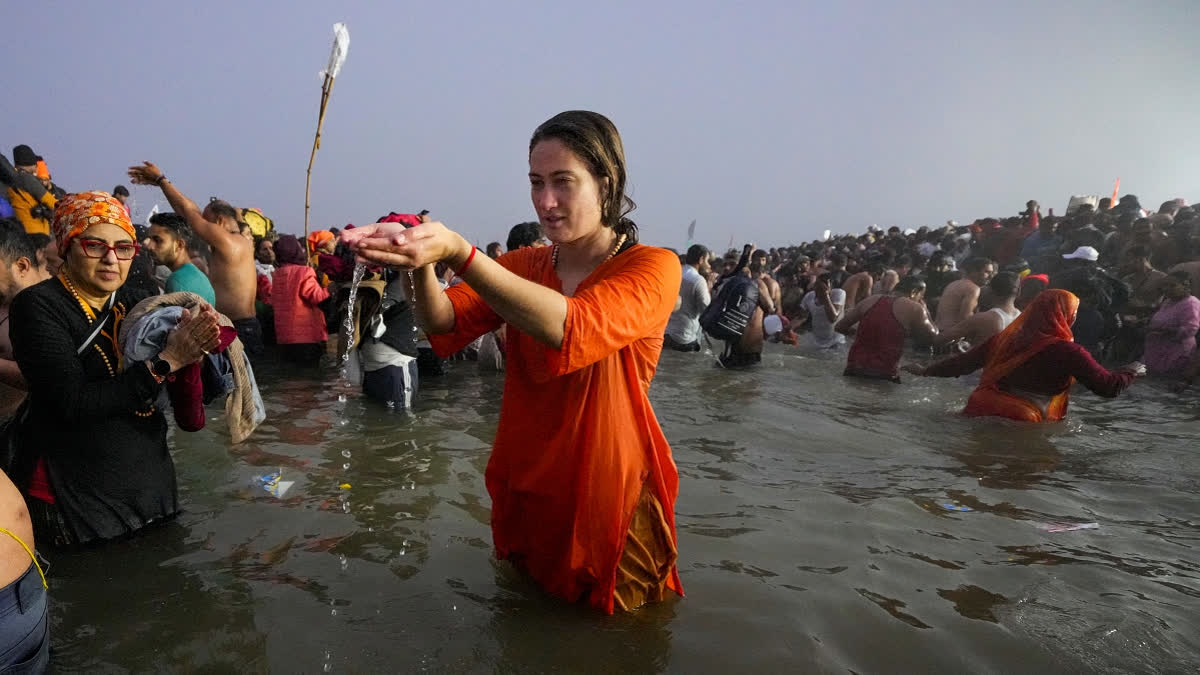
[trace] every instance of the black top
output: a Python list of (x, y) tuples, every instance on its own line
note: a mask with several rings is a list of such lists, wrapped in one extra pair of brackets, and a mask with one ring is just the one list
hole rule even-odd
[[(140, 362), (112, 377), (96, 345), (102, 350), (115, 370), (118, 366), (117, 353), (108, 335), (114, 335), (115, 312), (107, 315), (105, 330), (81, 356), (75, 352), (94, 331), (78, 302), (58, 279), (49, 279), (18, 294), (10, 310), (10, 332), (14, 356), (29, 386), (30, 417), (21, 430), (19, 464), (25, 471), (17, 475), (24, 490), (37, 457), (44, 457), (57, 507), (79, 544), (126, 535), (153, 521), (169, 517), (179, 512), (175, 470), (166, 441), (167, 424), (162, 410), (143, 417), (134, 413), (148, 410), (161, 389), (146, 365)], [(115, 309), (124, 315), (146, 294), (124, 288), (117, 292)], [(93, 309), (99, 318), (105, 312)]]

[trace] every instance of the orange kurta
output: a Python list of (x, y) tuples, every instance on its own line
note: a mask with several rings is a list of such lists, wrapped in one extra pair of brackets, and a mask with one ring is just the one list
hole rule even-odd
[[(506, 329), (506, 378), (500, 420), (485, 480), (493, 502), (492, 527), (497, 557), (515, 562), (551, 593), (573, 602), (585, 597), (589, 604), (611, 614), (618, 565), (643, 487), (658, 500), (674, 543), (674, 504), (678, 491), (678, 474), (669, 447), (647, 397), (682, 276), (678, 258), (667, 250), (637, 245), (598, 267), (569, 298), (561, 350), (547, 347), (509, 325)], [(455, 330), (450, 334), (430, 337), (434, 349), (443, 357), (457, 352), (479, 336), (500, 326), (502, 321), (466, 283), (446, 290), (455, 311)], [(551, 262), (551, 248), (525, 248), (500, 257), (499, 263), (519, 276), (561, 292), (562, 287)], [(682, 594), (677, 569), (671, 565), (667, 587)]]

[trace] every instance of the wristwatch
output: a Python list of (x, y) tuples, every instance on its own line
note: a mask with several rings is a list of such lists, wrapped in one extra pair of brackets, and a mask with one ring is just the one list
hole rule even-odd
[(152, 374), (160, 381), (170, 375), (172, 370), (169, 362), (160, 358), (154, 361), (151, 370)]

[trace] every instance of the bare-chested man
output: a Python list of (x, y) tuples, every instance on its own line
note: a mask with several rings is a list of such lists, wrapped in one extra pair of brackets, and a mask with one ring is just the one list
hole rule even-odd
[(846, 294), (846, 303), (845, 308), (847, 312), (872, 295), (874, 284), (885, 272), (885, 267), (879, 263), (870, 263), (865, 269), (849, 277), (845, 282), (842, 287)]
[(761, 262), (752, 262), (750, 266), (751, 277), (760, 282), (767, 291), (771, 301), (772, 306), (778, 311), (781, 305), (782, 293), (782, 289), (779, 283), (771, 275), (765, 268), (765, 259)]
[(740, 339), (727, 345), (726, 353), (721, 358), (721, 364), (726, 367), (745, 367), (760, 363), (765, 340), (764, 329), (764, 319), (767, 315), (776, 313), (778, 309), (772, 298), (770, 287), (761, 279), (754, 278), (748, 266), (737, 273), (749, 277), (758, 287), (758, 303)]
[(1020, 312), (1015, 305), (1020, 283), (1020, 277), (1015, 272), (1001, 272), (991, 279), (988, 285), (994, 300), (994, 306), (987, 310), (973, 314), (949, 329), (940, 333), (934, 340), (934, 346), (940, 349), (961, 339), (966, 347), (978, 346), (1002, 331), (1019, 316)]
[(216, 294), (216, 309), (231, 319), (247, 354), (253, 357), (263, 352), (262, 329), (256, 315), (257, 276), (254, 261), (254, 248), (252, 238), (243, 235), (238, 211), (226, 202), (213, 200), (201, 211), (195, 203), (178, 190), (157, 166), (146, 161), (143, 166), (131, 167), (128, 172), (133, 183), (141, 185), (152, 185), (160, 187), (175, 213), (184, 217), (195, 233), (211, 247), (212, 252), (209, 267), (209, 277)]
[(987, 284), (996, 273), (996, 264), (988, 258), (977, 257), (967, 260), (964, 264), (965, 277), (949, 284), (942, 293), (937, 306), (936, 324), (939, 330), (948, 330), (973, 314), (978, 304), (982, 286)]

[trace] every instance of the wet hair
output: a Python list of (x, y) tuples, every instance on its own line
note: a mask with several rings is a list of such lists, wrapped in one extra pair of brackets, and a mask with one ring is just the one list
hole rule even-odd
[(7, 265), (15, 264), (21, 257), (27, 258), (33, 267), (38, 267), (38, 248), (34, 243), (30, 235), (25, 232), (23, 228), (6, 226), (0, 227), (0, 261)]
[(894, 293), (904, 296), (909, 296), (919, 291), (924, 291), (926, 288), (926, 283), (918, 277), (912, 276), (904, 276), (893, 289)]
[(697, 265), (704, 259), (710, 255), (710, 251), (705, 246), (698, 244), (694, 244), (687, 250), (684, 262), (691, 265)]
[(239, 211), (229, 203), (219, 199), (213, 198), (205, 208), (214, 216), (221, 219), (227, 218), (239, 222), (239, 229), (241, 220)]
[(967, 260), (964, 264), (963, 269), (968, 273), (980, 271), (989, 265), (994, 264), (991, 259), (984, 257), (974, 257)]
[(1019, 274), (1009, 271), (999, 273), (989, 281), (989, 287), (996, 297), (1000, 298), (1004, 298), (1016, 296), (1020, 285), (1020, 279)]
[(112, 194), (115, 196), (130, 196), (128, 189), (123, 185), (117, 185), (113, 190)]
[(193, 234), (191, 228), (183, 217), (173, 212), (166, 212), (164, 213), (157, 213), (150, 218), (150, 225), (161, 227), (167, 230), (176, 238), (184, 242), (185, 247), (190, 246), (193, 238)]
[(538, 143), (552, 139), (560, 141), (587, 165), (593, 176), (602, 183), (607, 179), (601, 193), (601, 221), (604, 226), (611, 227), (618, 234), (624, 234), (630, 243), (638, 243), (637, 225), (625, 217), (636, 208), (636, 204), (625, 193), (627, 179), (625, 158), (621, 138), (615, 126), (607, 117), (595, 112), (575, 110), (561, 113), (544, 122), (534, 131), (529, 144), (530, 155)]
[(513, 251), (525, 247), (531, 246), (542, 238), (542, 232), (539, 222), (525, 222), (514, 226), (510, 230), (506, 242), (507, 251)]

